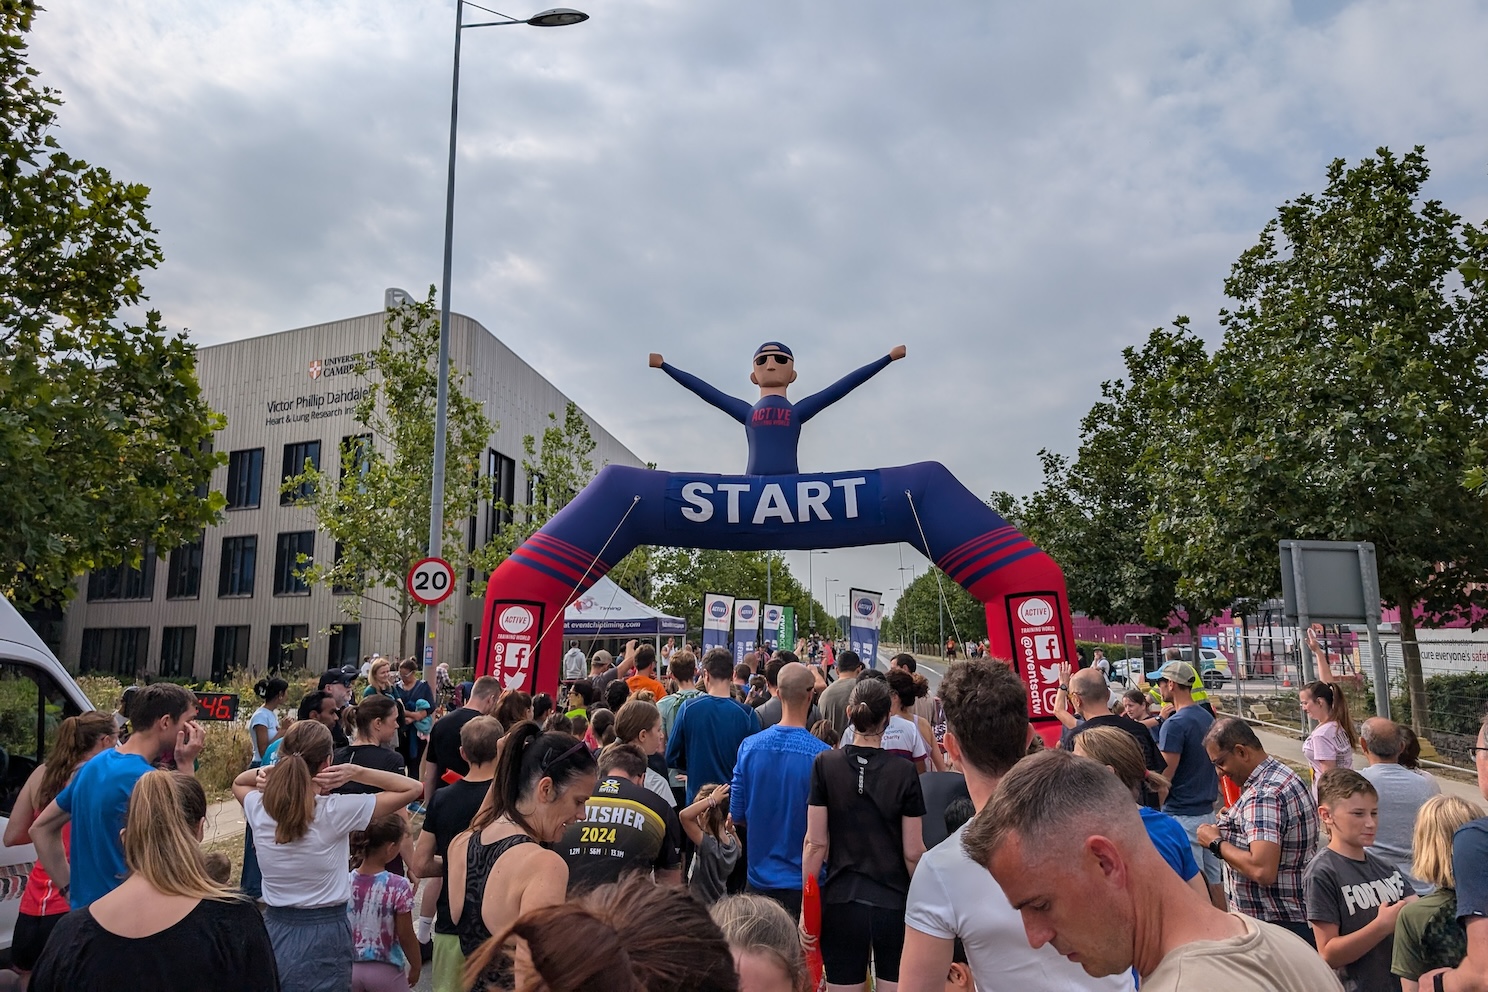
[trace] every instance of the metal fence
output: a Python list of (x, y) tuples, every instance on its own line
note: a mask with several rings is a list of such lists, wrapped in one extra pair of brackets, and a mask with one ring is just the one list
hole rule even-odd
[(1488, 699), (1488, 644), (1480, 640), (1438, 638), (1430, 637), (1418, 642), (1427, 702), (1420, 719), (1416, 721), (1407, 687), (1402, 646), (1397, 638), (1383, 644), (1388, 675), (1392, 718), (1404, 724), (1420, 723), (1423, 734), (1423, 753), (1430, 758), (1432, 749), (1441, 755), (1436, 760), (1467, 768), (1473, 767), (1472, 750)]

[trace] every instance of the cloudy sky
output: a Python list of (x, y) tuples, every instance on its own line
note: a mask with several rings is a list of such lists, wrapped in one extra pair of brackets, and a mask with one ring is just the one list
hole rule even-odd
[[(994, 3), (987, 0), (720, 3), (704, 0), (590, 0), (588, 23), (556, 30), (516, 26), (465, 33), (453, 304), (491, 329), (641, 456), (668, 469), (742, 470), (743, 431), (644, 364), (650, 350), (742, 397), (754, 345), (778, 337), (796, 350), (802, 396), (902, 342), (910, 356), (810, 425), (802, 445), (802, 468), (826, 470), (939, 459), (979, 494), (1036, 487), (1039, 448), (1073, 451), (1079, 418), (1120, 366), (1120, 350), (1181, 313), (1213, 341), (1224, 273), (1284, 199), (1320, 187), (1327, 161), (1424, 143), (1434, 169), (1431, 193), (1474, 221), (1488, 215), (1488, 6), (1476, 2)], [(59, 136), (67, 150), (148, 186), (167, 261), (146, 283), (165, 320), (204, 345), (374, 311), (388, 285), (420, 291), (440, 278), (453, 0), (65, 0), (37, 17), (31, 60), (66, 98)], [(893, 546), (817, 557), (813, 579), (889, 590), (919, 554)]]

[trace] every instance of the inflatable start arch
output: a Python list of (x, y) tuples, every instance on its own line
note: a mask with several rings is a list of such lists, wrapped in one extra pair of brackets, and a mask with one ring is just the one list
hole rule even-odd
[(752, 406), (722, 393), (652, 356), (651, 363), (746, 425), (750, 452), (749, 474), (735, 476), (662, 472), (611, 465), (494, 571), (487, 588), (478, 675), (497, 675), (508, 687), (556, 694), (563, 647), (562, 617), (567, 607), (636, 546), (649, 545), (731, 550), (807, 550), (905, 542), (917, 548), (984, 604), (993, 656), (1012, 659), (1029, 688), (1030, 716), (1050, 733), (1059, 662), (1075, 659), (1065, 584), (1059, 566), (936, 462), (857, 471), (801, 474), (794, 454), (802, 423), (905, 353), (903, 347), (795, 405), (786, 400), (786, 388), (795, 377), (791, 351), (775, 341), (760, 347), (751, 379), (761, 387), (761, 400)]

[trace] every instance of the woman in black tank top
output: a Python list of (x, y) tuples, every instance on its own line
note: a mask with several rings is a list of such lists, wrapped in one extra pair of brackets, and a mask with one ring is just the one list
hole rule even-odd
[(581, 740), (562, 733), (542, 733), (536, 722), (518, 724), (504, 738), (489, 796), (467, 831), (453, 839), (448, 852), (451, 915), (467, 960), (466, 979), (475, 991), (504, 992), (528, 978), (525, 961), (520, 968), (509, 949), (492, 940), (492, 934), (504, 932), (524, 912), (565, 902), (568, 877), (567, 865), (560, 855), (541, 846), (559, 840), (568, 826), (580, 819), (597, 779), (595, 758)]

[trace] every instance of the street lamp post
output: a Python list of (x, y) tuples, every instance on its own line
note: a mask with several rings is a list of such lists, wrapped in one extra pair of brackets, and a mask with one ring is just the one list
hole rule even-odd
[[(808, 583), (807, 587), (809, 616), (808, 631), (814, 633), (814, 591), (813, 568), (814, 556), (828, 553), (824, 550), (808, 550)], [(826, 605), (824, 601), (824, 609)]]
[[(450, 302), (455, 189), (458, 106), (462, 31), (469, 28), (523, 24), (539, 27), (565, 26), (587, 20), (589, 15), (569, 8), (556, 8), (544, 11), (526, 19), (511, 18), (473, 3), (468, 5), (504, 19), (467, 24), (463, 20), (463, 9), (469, 0), (456, 0), (456, 22), (454, 39), (452, 88), (440, 310), (437, 382), (428, 556), (442, 557), (443, 507), (448, 407), (450, 334)], [(425, 681), (432, 681), (435, 636), (438, 617), (438, 606), (429, 606), (426, 612), (423, 663)]]

